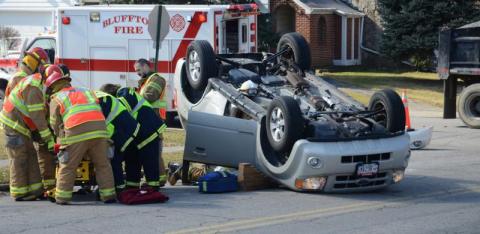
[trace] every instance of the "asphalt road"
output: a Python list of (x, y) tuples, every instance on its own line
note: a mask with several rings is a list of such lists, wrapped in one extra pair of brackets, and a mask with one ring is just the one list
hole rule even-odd
[(0, 233), (75, 233), (79, 232), (100, 233), (152, 233), (169, 232), (173, 233), (224, 232), (259, 233), (480, 233), (480, 130), (466, 129), (460, 120), (444, 120), (438, 117), (439, 111), (421, 107), (412, 112), (415, 116), (413, 123), (415, 127), (434, 126), (434, 137), (428, 149), (413, 152), (406, 178), (401, 183), (378, 192), (350, 194), (320, 194), (298, 193), (282, 189), (210, 195), (199, 194), (195, 187), (180, 186), (168, 187), (163, 191), (172, 198), (169, 202), (162, 204), (135, 206), (126, 206), (118, 204), (106, 205), (92, 201), (93, 196), (77, 195), (75, 205), (59, 206), (44, 201), (15, 203), (6, 195), (0, 195)]

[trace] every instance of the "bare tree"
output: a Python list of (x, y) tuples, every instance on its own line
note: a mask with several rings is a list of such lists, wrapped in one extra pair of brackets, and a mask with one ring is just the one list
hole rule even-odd
[(20, 39), (18, 38), (20, 35), (19, 31), (12, 27), (6, 26), (1, 26), (0, 24), (0, 40), (2, 40), (6, 42), (6, 49), (8, 50), (12, 50), (16, 48), (20, 42)]

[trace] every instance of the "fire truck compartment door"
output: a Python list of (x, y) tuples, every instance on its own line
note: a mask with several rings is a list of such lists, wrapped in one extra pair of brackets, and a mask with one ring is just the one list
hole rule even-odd
[[(89, 76), (89, 60), (88, 41), (85, 36), (88, 35), (87, 16), (69, 15), (70, 19), (70, 25), (61, 25), (62, 29), (58, 42), (61, 47), (59, 57), (65, 59), (76, 61), (74, 66), (72, 66), (71, 72), (74, 78), (72, 82), (74, 86), (91, 87), (91, 84)], [(66, 66), (71, 66), (68, 62)]]
[(90, 50), (91, 59), (90, 60), (90, 70), (91, 84), (90, 88), (98, 90), (103, 84), (109, 83), (121, 85), (122, 87), (126, 86), (127, 82), (127, 71), (128, 67), (127, 58), (127, 52), (125, 48), (121, 47), (91, 47)]
[(250, 35), (249, 34), (250, 30), (248, 21), (248, 17), (244, 17), (246, 18), (239, 18), (238, 21), (239, 21), (238, 25), (239, 29), (238, 28), (239, 36), (239, 51), (237, 52), (242, 53), (246, 53), (250, 52), (249, 50), (250, 46), (249, 48)]

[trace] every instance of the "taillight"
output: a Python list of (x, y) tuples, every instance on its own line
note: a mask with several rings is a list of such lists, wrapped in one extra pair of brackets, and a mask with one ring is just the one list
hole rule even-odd
[(62, 16), (62, 24), (67, 25), (69, 25), (71, 22), (70, 17), (64, 16)]
[(251, 23), (250, 25), (250, 29), (253, 31), (257, 30), (256, 29), (256, 24), (255, 23)]
[(204, 12), (200, 14), (199, 13), (198, 19), (200, 23), (208, 22), (207, 21), (207, 17), (205, 12)]
[(256, 38), (256, 36), (257, 35), (253, 34), (249, 37), (251, 37), (250, 40), (251, 42), (255, 42)]

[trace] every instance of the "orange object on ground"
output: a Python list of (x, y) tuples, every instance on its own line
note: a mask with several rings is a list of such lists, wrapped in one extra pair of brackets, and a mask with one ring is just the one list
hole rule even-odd
[(408, 99), (407, 92), (408, 91), (404, 90), (402, 92), (402, 101), (404, 105), (405, 110), (406, 130), (408, 130), (412, 129), (409, 110), (408, 103)]

